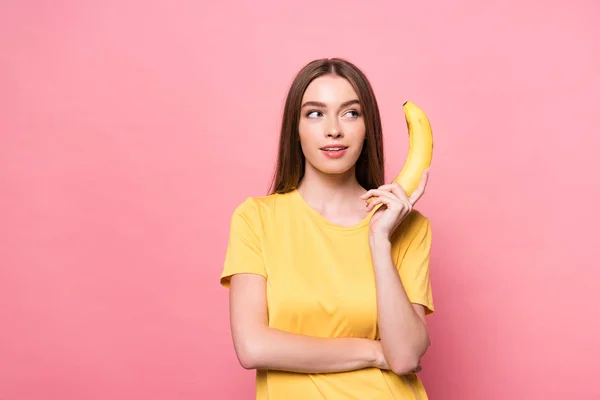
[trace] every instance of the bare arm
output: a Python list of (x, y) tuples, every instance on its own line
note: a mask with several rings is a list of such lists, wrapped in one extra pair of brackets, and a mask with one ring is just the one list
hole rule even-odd
[(305, 373), (328, 373), (348, 371), (371, 367), (387, 368), (380, 341), (361, 338), (318, 338), (281, 331), (268, 326), (266, 299), (266, 281), (264, 277), (252, 274), (236, 274), (231, 278), (230, 293), (230, 320), (235, 351), (242, 366), (247, 369), (266, 369)]
[(399, 375), (405, 374), (419, 368), (420, 360), (426, 351), (430, 343), (425, 317), (425, 311), (422, 305), (412, 304), (409, 300), (401, 281), (391, 255), (391, 243), (387, 237), (371, 237), (370, 242), (376, 280), (378, 312), (378, 320), (384, 356), (392, 370)]
[[(418, 187), (409, 197), (398, 182), (368, 190), (361, 198), (368, 202), (367, 208), (368, 212), (380, 203), (384, 206), (376, 210), (370, 222), (369, 241), (376, 282), (378, 322), (384, 355), (393, 372), (399, 375), (405, 374), (420, 368), (420, 361), (430, 344), (428, 329), (425, 319), (425, 307), (411, 302), (405, 290), (392, 256), (391, 236), (413, 210), (414, 205), (424, 193), (429, 175), (429, 167), (423, 173)], [(421, 230), (415, 234), (415, 258), (408, 261), (415, 264), (410, 268), (425, 268), (425, 258), (429, 257), (428, 220), (423, 221)]]

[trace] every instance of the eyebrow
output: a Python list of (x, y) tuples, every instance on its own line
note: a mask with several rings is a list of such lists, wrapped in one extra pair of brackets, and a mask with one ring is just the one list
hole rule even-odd
[[(303, 108), (307, 106), (311, 106), (323, 108), (327, 108), (327, 106), (325, 103), (314, 101), (308, 101), (303, 104), (301, 108)], [(360, 104), (359, 100), (355, 99), (341, 103), (340, 108), (342, 108), (355, 104)]]

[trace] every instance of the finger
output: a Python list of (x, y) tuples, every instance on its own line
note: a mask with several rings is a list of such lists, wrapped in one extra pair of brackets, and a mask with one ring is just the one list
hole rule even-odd
[[(387, 209), (403, 212), (403, 213), (410, 212), (411, 206), (409, 202), (404, 202), (400, 200), (393, 194), (389, 192), (385, 191), (381, 191), (375, 188), (373, 191), (374, 196), (368, 200), (371, 204), (376, 201), (378, 202), (375, 204), (381, 204), (385, 205)], [(369, 211), (373, 209), (366, 207)]]
[(386, 197), (393, 200), (398, 200), (397, 196), (394, 195), (394, 194), (387, 190), (375, 189), (371, 189), (360, 197), (361, 199), (366, 200), (371, 197), (379, 196)]
[(419, 199), (421, 198), (424, 193), (427, 182), (428, 181), (430, 168), (427, 168), (423, 173), (420, 180), (419, 184), (417, 188), (411, 195), (409, 198), (409, 202), (414, 206)]
[(380, 204), (384, 204), (383, 198), (381, 197), (373, 197), (371, 201), (366, 205), (366, 211), (369, 212), (375, 208), (376, 206)]
[(378, 187), (377, 189), (384, 190), (392, 191), (393, 186), (397, 184), (395, 183), (391, 183), (389, 184), (385, 184)]
[(384, 204), (389, 205), (393, 203), (398, 201), (397, 199), (391, 196), (386, 196), (385, 194), (383, 195), (375, 195), (371, 198), (368, 200), (370, 200), (369, 205), (374, 204)]
[(373, 189), (374, 193), (380, 193), (376, 191), (382, 191), (387, 195), (385, 196), (390, 196), (396, 200), (399, 201), (398, 206), (402, 207), (402, 208), (407, 210), (407, 212), (412, 212), (412, 205), (403, 188), (399, 183), (391, 183), (393, 184), (384, 185), (378, 189)]
[(391, 187), (392, 192), (400, 199), (404, 202), (409, 203), (410, 203), (410, 201), (403, 187), (398, 183), (394, 183), (390, 185)]
[(395, 195), (400, 199), (404, 201), (409, 202), (409, 200), (404, 189), (403, 188), (399, 183), (395, 182), (394, 183), (383, 185), (377, 189), (389, 191)]
[(374, 189), (369, 190), (360, 196), (359, 198), (365, 200), (372, 196), (372, 191)]

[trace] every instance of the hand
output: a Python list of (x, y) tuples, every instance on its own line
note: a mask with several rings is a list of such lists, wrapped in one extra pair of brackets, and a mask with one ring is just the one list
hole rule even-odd
[(411, 211), (416, 203), (424, 193), (428, 178), (430, 169), (428, 167), (423, 173), (418, 188), (407, 198), (405, 191), (398, 183), (394, 183), (380, 186), (378, 189), (372, 189), (363, 194), (360, 198), (365, 201), (371, 197), (376, 197), (366, 208), (369, 213), (377, 204), (383, 204), (384, 206), (378, 209), (373, 215), (370, 222), (370, 237), (384, 237), (389, 240), (394, 231)]
[(381, 342), (379, 340), (375, 340), (374, 342), (376, 354), (375, 362), (374, 367), (375, 367), (382, 370), (390, 370), (390, 368), (387, 363), (387, 362), (383, 353), (383, 350)]

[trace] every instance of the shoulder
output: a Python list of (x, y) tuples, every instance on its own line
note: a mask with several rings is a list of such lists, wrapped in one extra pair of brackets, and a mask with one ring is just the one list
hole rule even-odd
[(404, 229), (411, 230), (415, 230), (421, 229), (430, 225), (429, 218), (420, 211), (414, 208), (407, 216), (401, 225)]
[(391, 239), (400, 246), (407, 245), (417, 237), (430, 237), (431, 229), (429, 218), (420, 211), (414, 208), (405, 218), (395, 231)]
[(233, 218), (242, 218), (249, 222), (256, 222), (273, 213), (277, 208), (281, 208), (287, 204), (291, 194), (289, 193), (281, 194), (276, 193), (272, 194), (259, 196), (251, 196), (247, 197), (241, 202), (236, 205), (233, 212)]

